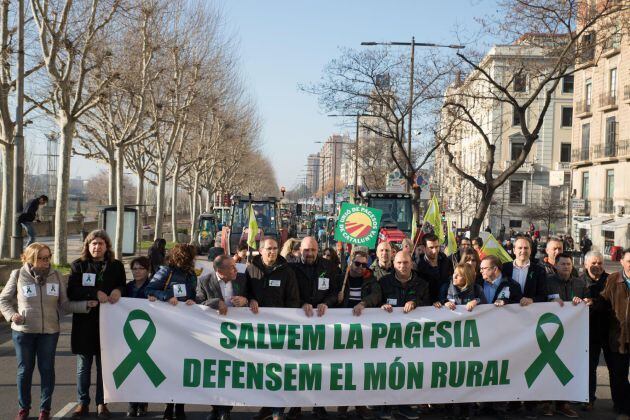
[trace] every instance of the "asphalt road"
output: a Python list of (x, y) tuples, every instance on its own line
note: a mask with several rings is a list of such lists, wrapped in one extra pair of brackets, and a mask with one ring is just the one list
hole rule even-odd
[[(76, 397), (76, 360), (70, 351), (70, 316), (63, 318), (62, 330), (57, 351), (56, 366), (56, 387), (53, 399), (52, 413), (58, 418), (69, 416), (74, 408)], [(7, 323), (1, 323), (0, 329), (0, 420), (12, 420), (17, 412), (17, 392), (15, 384), (16, 367), (15, 354)], [(576, 405), (581, 418), (603, 420), (615, 418), (612, 408), (607, 372), (605, 366), (600, 365), (598, 369), (598, 400), (594, 411), (589, 413), (579, 411), (579, 406)], [(210, 406), (189, 405), (187, 408), (188, 418), (192, 420), (204, 420), (210, 410)], [(32, 403), (35, 409), (31, 411), (31, 416), (37, 419), (39, 399), (39, 376), (37, 372), (34, 374)], [(113, 403), (108, 405), (115, 418), (126, 418), (126, 403)], [(236, 409), (233, 414), (234, 420), (245, 420), (250, 418), (254, 409)], [(149, 408), (150, 412), (148, 418), (161, 418), (163, 406), (156, 404), (150, 404)], [(444, 418), (444, 413), (423, 414), (420, 418), (433, 419), (439, 419)], [(309, 412), (305, 414), (304, 419), (314, 419)], [(481, 419), (489, 419), (493, 417), (474, 417)], [(93, 385), (91, 389), (93, 397), (95, 389)], [(95, 412), (95, 406), (90, 406), (91, 410)], [(92, 378), (96, 376), (93, 371)], [(331, 420), (336, 417), (331, 415)], [(514, 418), (520, 417), (516, 414)]]

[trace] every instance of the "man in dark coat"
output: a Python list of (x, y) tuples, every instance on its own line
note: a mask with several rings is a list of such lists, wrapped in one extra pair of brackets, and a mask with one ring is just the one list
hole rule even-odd
[(392, 258), (392, 249), (390, 243), (385, 241), (378, 244), (376, 251), (377, 258), (370, 267), (370, 269), (373, 273), (376, 280), (380, 280), (383, 277), (394, 272)]
[(440, 245), (439, 240), (435, 234), (428, 234), (423, 236), (422, 241), (425, 251), (424, 253), (419, 255), (416, 267), (416, 271), (419, 277), (427, 281), (429, 285), (429, 296), (432, 303), (439, 301), (439, 293), (444, 284), (448, 284), (449, 280), (453, 273), (453, 266), (451, 261), (445, 254), (440, 251)]
[[(115, 304), (125, 291), (126, 287), (126, 278), (124, 266), (120, 261), (114, 259), (110, 238), (104, 230), (94, 230), (85, 239), (81, 256), (71, 264), (71, 271), (68, 282), (68, 297), (70, 301), (99, 300), (99, 305), (108, 304)], [(80, 418), (88, 415), (90, 400), (89, 392), (92, 361), (96, 360), (97, 375), (95, 399), (99, 418), (105, 419), (111, 416), (104, 402), (100, 348), (99, 325), (99, 307), (95, 307), (87, 314), (74, 313), (72, 322), (71, 345), (72, 353), (77, 355), (77, 390), (79, 402), (71, 418)]]
[(534, 302), (547, 302), (546, 283), (546, 273), (542, 266), (531, 261), (532, 245), (531, 240), (525, 236), (521, 236), (516, 239), (514, 246), (515, 260), (504, 264), (501, 271), (504, 276), (515, 281), (520, 285), (523, 296), (520, 302), (521, 306), (526, 306)]
[[(300, 308), (300, 297), (298, 285), (293, 271), (283, 257), (278, 255), (278, 242), (273, 238), (266, 237), (260, 241), (259, 255), (254, 257), (251, 264), (247, 268), (246, 272), (249, 306), (253, 313), (257, 314), (260, 308), (268, 307), (287, 308)], [(273, 420), (280, 420), (284, 411), (283, 407), (262, 407), (252, 420), (263, 420), (271, 416)]]
[(19, 223), (23, 226), (27, 233), (28, 239), (24, 246), (26, 247), (35, 242), (35, 231), (33, 226), (33, 222), (37, 222), (41, 221), (37, 217), (37, 212), (40, 207), (46, 205), (48, 202), (48, 197), (44, 194), (29, 201), (26, 207), (22, 213), (18, 216), (17, 221)]

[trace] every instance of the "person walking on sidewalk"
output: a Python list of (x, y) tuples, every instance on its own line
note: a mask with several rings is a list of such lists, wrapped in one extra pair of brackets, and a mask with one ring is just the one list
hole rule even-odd
[(58, 271), (50, 267), (51, 250), (48, 246), (40, 243), (33, 243), (28, 246), (22, 255), (23, 267), (13, 270), (6, 285), (0, 295), (0, 310), (7, 321), (11, 323), (12, 335), (16, 353), (17, 366), (17, 381), (19, 411), (15, 420), (27, 420), (31, 406), (31, 389), (33, 372), (37, 361), (41, 382), (40, 414), (38, 420), (47, 420), (51, 418), (50, 413), (55, 382), (55, 357), (60, 328), (59, 319), (63, 314), (72, 312), (87, 313), (98, 304), (97, 300), (69, 301), (66, 292), (66, 283)]
[(48, 203), (48, 197), (44, 194), (29, 201), (26, 207), (22, 213), (18, 217), (17, 222), (23, 226), (27, 233), (28, 239), (25, 245), (26, 248), (31, 244), (35, 242), (36, 238), (33, 223), (36, 222), (40, 222), (37, 213), (39, 209)]

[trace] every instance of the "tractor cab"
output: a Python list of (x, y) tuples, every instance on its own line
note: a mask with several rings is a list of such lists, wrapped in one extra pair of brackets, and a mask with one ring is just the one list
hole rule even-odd
[[(256, 240), (257, 244), (261, 238), (266, 236), (275, 238), (278, 242), (278, 247), (282, 246), (280, 234), (280, 221), (278, 207), (278, 200), (274, 197), (266, 197), (261, 198), (253, 198), (251, 202), (259, 231)], [(243, 196), (234, 196), (232, 199), (230, 234), (229, 244), (231, 253), (235, 253), (240, 242), (246, 241), (248, 236), (249, 216), (249, 210), (250, 202), (248, 198)]]
[(217, 220), (215, 215), (211, 213), (203, 213), (198, 216), (197, 226), (198, 234), (197, 238), (198, 248), (198, 253), (204, 253), (208, 251), (210, 247), (214, 246), (214, 241), (218, 228)]

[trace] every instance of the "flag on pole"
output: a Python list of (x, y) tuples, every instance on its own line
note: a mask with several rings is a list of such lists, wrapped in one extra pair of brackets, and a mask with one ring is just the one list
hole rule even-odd
[(414, 241), (416, 237), (417, 229), (417, 220), (416, 213), (415, 211), (413, 212), (412, 221), (411, 240)]
[(455, 234), (452, 228), (452, 224), (450, 220), (447, 220), (447, 246), (445, 250), (445, 254), (448, 256), (454, 255), (457, 251), (457, 244)]
[(479, 253), (480, 260), (481, 259), (488, 255), (493, 255), (499, 258), (502, 263), (510, 262), (514, 261), (503, 247), (491, 233), (488, 237), (485, 241), (484, 244)]
[(428, 222), (433, 228), (435, 234), (438, 238), (441, 245), (445, 242), (444, 233), (442, 228), (441, 215), (437, 198), (434, 194), (429, 203), (426, 213), (424, 217), (424, 222)]
[(256, 237), (258, 234), (259, 229), (257, 223), (252, 203), (250, 201), (249, 210), (249, 217), (248, 234), (247, 243), (250, 248), (256, 248)]

